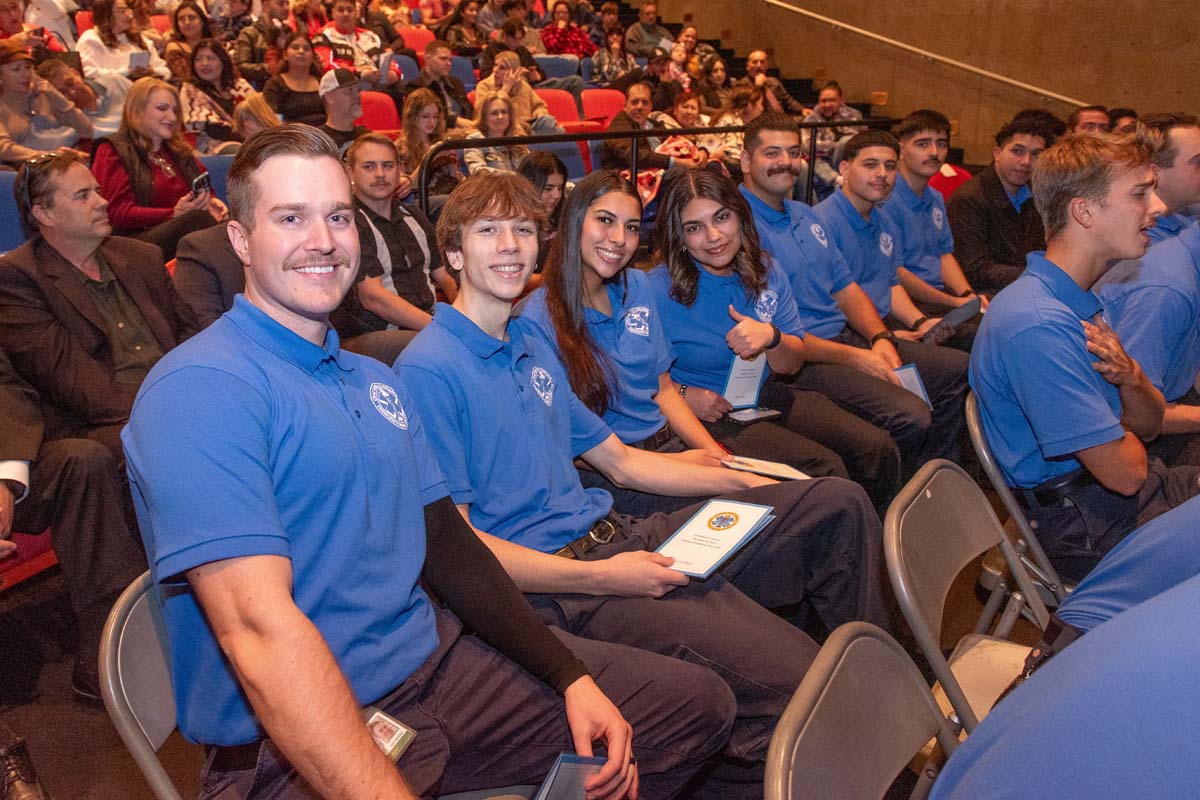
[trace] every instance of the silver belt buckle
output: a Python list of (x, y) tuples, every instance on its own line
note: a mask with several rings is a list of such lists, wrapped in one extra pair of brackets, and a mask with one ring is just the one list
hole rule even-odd
[[(615, 526), (607, 517), (594, 524), (588, 534), (589, 538), (601, 545), (610, 543), (614, 537), (616, 532)], [(599, 535), (600, 532), (604, 532)]]

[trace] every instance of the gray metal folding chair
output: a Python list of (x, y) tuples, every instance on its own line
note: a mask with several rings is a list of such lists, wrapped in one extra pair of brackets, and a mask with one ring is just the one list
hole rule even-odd
[(1048, 611), (983, 492), (959, 466), (941, 459), (925, 464), (896, 497), (885, 514), (884, 547), (888, 571), (900, 608), (937, 678), (934, 695), (944, 707), (946, 702), (968, 734), (973, 730), (1021, 668), (1029, 648), (1000, 637), (974, 633), (962, 638), (947, 661), (939, 643), (946, 597), (955, 578), (973, 560), (993, 547), (998, 547), (1019, 589), (1013, 592), (997, 627), (1007, 633), (1026, 604), (1036, 624), (1044, 630), (1049, 618)]
[[(935, 736), (947, 756), (957, 747), (957, 736), (911, 659), (893, 638), (878, 628), (863, 621), (843, 624), (830, 635), (779, 721), (769, 747), (765, 775), (765, 800), (828, 800), (877, 800), (925, 743)], [(913, 795), (927, 794), (937, 771), (930, 765)]]
[[(1055, 607), (1065, 599), (1072, 587), (1065, 584), (1045, 553), (1036, 534), (1032, 529), (1021, 506), (1008, 486), (990, 448), (982, 423), (977, 395), (970, 391), (966, 400), (966, 419), (968, 431), (979, 461), (994, 490), (1000, 498), (1018, 532), (1017, 549), (1035, 583), (1044, 588), (1043, 599)], [(994, 587), (1000, 589), (999, 595), (1003, 595), (1003, 587)]]
[[(123, 742), (150, 786), (156, 800), (183, 800), (157, 757), (157, 752), (177, 725), (172, 685), (168, 644), (158, 598), (149, 570), (123, 591), (111, 610), (101, 637), (100, 652), (100, 686), (105, 707)], [(515, 786), (501, 789), (475, 791), (446, 796), (438, 800), (520, 800), (531, 797), (537, 786)]]

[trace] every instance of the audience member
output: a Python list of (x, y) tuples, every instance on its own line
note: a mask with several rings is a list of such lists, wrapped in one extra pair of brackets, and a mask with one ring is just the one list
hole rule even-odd
[(697, 82), (694, 88), (702, 101), (702, 107), (705, 113), (715, 116), (719, 115), (728, 108), (732, 90), (725, 63), (722, 59), (714, 57), (705, 62), (701, 69)]
[(477, 0), (461, 0), (443, 23), (441, 28), (437, 31), (438, 38), (446, 42), (455, 54), (473, 59), (479, 55), (487, 43), (487, 34), (476, 22), (479, 11), (479, 4)]
[(669, 49), (669, 58), (664, 76), (667, 81), (676, 83), (686, 92), (690, 91), (692, 79), (687, 68), (687, 53), (682, 43), (677, 42)]
[(547, 78), (529, 50), (519, 42), (526, 28), (524, 22), (511, 18), (501, 26), (499, 39), (489, 43), (480, 59), (480, 77), (487, 80), (492, 74), (497, 56), (506, 52), (514, 53), (518, 58), (522, 77), (529, 85), (544, 88), (560, 89), (571, 92), (582, 114), (582, 99), (583, 79), (578, 75), (572, 75), (555, 78)]
[(694, 25), (689, 24), (682, 27), (676, 44), (684, 47), (686, 70), (692, 78), (699, 79), (705, 68), (709, 64), (717, 57), (717, 51), (710, 44), (699, 42), (698, 37), (698, 28)]
[(44, 25), (25, 17), (34, 15), (32, 7), (27, 10), (25, 0), (0, 0), (0, 40), (12, 39), (28, 51), (40, 50), (65, 51), (68, 45), (74, 44), (74, 39), (70, 32), (70, 21), (64, 18), (60, 21), (66, 24), (69, 39), (63, 38), (57, 32), (53, 24)]
[(289, 26), (294, 31), (306, 34), (307, 38), (311, 40), (318, 37), (329, 22), (323, 0), (291, 0), (291, 10)]
[(803, 145), (807, 153), (810, 147), (809, 137), (816, 135), (816, 157), (838, 170), (842, 157), (842, 150), (849, 138), (858, 133), (866, 130), (865, 126), (849, 124), (863, 119), (861, 112), (845, 103), (842, 89), (836, 81), (829, 81), (819, 92), (817, 105), (802, 119), (806, 123), (843, 123), (828, 127), (806, 130), (803, 136)]
[(352, 141), (369, 130), (355, 121), (362, 115), (361, 92), (361, 82), (353, 72), (344, 68), (336, 68), (325, 73), (320, 80), (318, 93), (325, 109), (325, 121), (318, 127), (338, 145), (339, 151), (344, 152)]
[(796, 115), (808, 114), (809, 110), (801, 103), (792, 97), (778, 79), (768, 74), (769, 64), (768, 54), (762, 50), (757, 50), (750, 53), (746, 61), (746, 76), (734, 82), (734, 85), (746, 85), (755, 86), (763, 89), (768, 110)]
[[(230, 175), (233, 244), (247, 267), (247, 292), (230, 313), (165, 362), (141, 397), (124, 441), (155, 580), (186, 578), (163, 601), (180, 727), (189, 739), (213, 746), (203, 780), (255, 799), (274, 791), (325, 796), (404, 796), (536, 781), (564, 749), (590, 753), (593, 741), (604, 741), (609, 759), (587, 786), (599, 794), (621, 795), (639, 780), (646, 793), (671, 797), (729, 734), (732, 697), (709, 671), (548, 631), (454, 509), (409, 395), (382, 364), (340, 350), (326, 319), (355, 279), (359, 237), (347, 214), (352, 196), (334, 145), (311, 128), (290, 125), (264, 133), (242, 149)], [(416, 732), (415, 745), (389, 759), (367, 727), (374, 714), (378, 720)], [(299, 228), (269, 212), (283, 203), (304, 209)], [(254, 535), (230, 538), (230, 520), (257, 520)], [(319, 281), (283, 267), (295, 263), (332, 271)], [(624, 708), (623, 713), (595, 686), (592, 671)], [(332, 490), (311, 491), (316, 475)], [(441, 601), (435, 608), (418, 579)], [(420, 709), (440, 708), (436, 721)], [(465, 700), (486, 698), (486, 710)], [(240, 645), (255, 640), (254, 655)]]
[(180, 297), (187, 303), (201, 328), (206, 328), (233, 307), (233, 298), (245, 290), (244, 268), (230, 242), (227, 222), (188, 234), (180, 240), (177, 250), (173, 282)]
[(396, 145), (382, 134), (372, 133), (359, 137), (346, 153), (356, 209), (355, 217), (361, 249), (359, 279), (330, 318), (345, 350), (367, 355), (391, 365), (416, 334), (430, 323), (435, 303), (435, 284), (449, 297), (455, 297), (455, 284), (441, 264), (433, 227), (418, 209), (404, 207), (396, 198), (399, 181), (408, 179), (398, 167)]
[(1028, 117), (1009, 122), (996, 134), (993, 163), (964, 184), (952, 196), (947, 207), (956, 256), (971, 286), (991, 296), (1011, 283), (1022, 273), (1026, 254), (1045, 248), (1046, 243), (1041, 214), (1032, 199), (1030, 180), (1034, 167), (1050, 136), (1043, 122)]
[(241, 75), (261, 92), (269, 79), (286, 69), (285, 59), (286, 43), (292, 31), (288, 24), (288, 0), (262, 0), (262, 15), (250, 25), (243, 28), (237, 36), (232, 49), (232, 58)]
[[(419, 185), (422, 163), (428, 150), (446, 136), (445, 112), (437, 95), (428, 89), (417, 89), (409, 93), (406, 99), (403, 117), (403, 133), (411, 172), (408, 177), (414, 187)], [(453, 151), (443, 151), (430, 163), (430, 173), (427, 179), (428, 194), (446, 196), (464, 177), (459, 167), (457, 154)]]
[(665, 111), (670, 109), (676, 96), (684, 90), (680, 84), (667, 78), (670, 62), (670, 53), (660, 48), (653, 51), (645, 67), (625, 74), (610, 84), (610, 88), (621, 91), (626, 94), (634, 83), (646, 83), (652, 90), (652, 110)]
[(1055, 140), (1068, 132), (1067, 123), (1047, 109), (1034, 107), (1021, 110), (1013, 117), (1013, 121), (1024, 120), (1033, 122), (1039, 125), (1042, 130), (1041, 134), (1047, 147), (1051, 146)]
[[(124, 478), (118, 461), (104, 445), (81, 436), (46, 437), (38, 392), (19, 377), (5, 353), (0, 349), (0, 560), (7, 554), (4, 547), (12, 532), (39, 534), (49, 529), (78, 625), (78, 653), (72, 677), (72, 690), (78, 698), (99, 705), (98, 663), (100, 635), (109, 610), (119, 594), (145, 569), (145, 559), (123, 513)], [(9, 787), (9, 772), (0, 772), (0, 784)], [(51, 199), (43, 195), (52, 207), (55, 201), (72, 203), (69, 197)], [(87, 176), (83, 168), (73, 177)]]
[(199, 41), (193, 48), (192, 61), (193, 80), (184, 83), (180, 90), (181, 111), (184, 129), (196, 136), (196, 149), (201, 154), (234, 152), (240, 139), (236, 129), (234, 114), (236, 106), (255, 90), (244, 78), (239, 77), (227, 51), (213, 39)]
[(380, 56), (384, 51), (384, 44), (374, 32), (357, 26), (357, 0), (336, 0), (332, 5), (332, 19), (313, 42), (323, 71), (341, 67), (353, 71), (368, 88), (389, 93), (395, 98), (398, 89), (398, 110), (403, 104), (402, 85), (396, 85), (399, 77), (398, 69), (390, 66), (386, 72), (380, 70)]
[(552, 153), (541, 151), (530, 151), (522, 160), (516, 171), (532, 183), (546, 215), (547, 224), (542, 231), (542, 240), (534, 273), (530, 278), (527, 288), (530, 292), (541, 285), (541, 273), (556, 237), (562, 209), (569, 183), (567, 169), (561, 160)]
[[(896, 132), (900, 143), (899, 173), (892, 192), (879, 206), (879, 211), (890, 221), (901, 265), (897, 271), (900, 284), (913, 302), (924, 313), (936, 316), (977, 298), (953, 254), (954, 244), (941, 195), (927, 183), (938, 172), (948, 153), (950, 122), (945, 116), (936, 111), (922, 110), (909, 115), (902, 121)], [(977, 326), (974, 321), (967, 321), (945, 342), (950, 346), (969, 352)], [(987, 298), (979, 295), (981, 311), (986, 310)]]
[[(652, 108), (652, 89), (649, 84), (638, 82), (628, 88), (625, 108), (610, 122), (609, 131), (649, 130), (655, 127), (649, 118)], [(668, 156), (654, 152), (663, 142), (657, 137), (645, 137), (639, 143), (639, 168), (668, 169), (673, 166), (691, 167), (700, 165), (701, 161), (678, 156)], [(631, 141), (626, 139), (608, 139), (601, 145), (602, 165), (604, 169), (620, 170), (629, 168), (631, 153)]]
[(452, 54), (450, 46), (445, 41), (435, 40), (426, 45), (424, 67), (418, 77), (409, 83), (406, 87), (408, 91), (420, 88), (429, 89), (441, 98), (447, 113), (447, 126), (451, 128), (472, 129), (474, 110), (465, 87), (461, 80), (451, 74), (452, 62)]
[(624, 32), (619, 29), (609, 29), (605, 34), (605, 40), (601, 49), (597, 50), (592, 57), (593, 69), (593, 81), (602, 86), (610, 84), (625, 75), (639, 70), (636, 60), (630, 55), (625, 52), (625, 45)]
[[(494, 138), (527, 135), (528, 133), (512, 113), (510, 100), (502, 95), (493, 95), (479, 103), (475, 124), (477, 128), (468, 135), (467, 139)], [(469, 173), (491, 170), (496, 171), (514, 171), (527, 152), (527, 146), (515, 145), (482, 147), (463, 150), (463, 156)]]
[[(504, 174), (470, 177), (449, 199), (438, 224), (439, 245), (461, 285), (454, 307), (440, 306), (431, 326), (418, 335), (395, 366), (428, 433), (454, 502), (538, 610), (584, 636), (667, 654), (698, 653), (721, 674), (739, 676), (729, 682), (739, 703), (738, 718), (724, 753), (729, 759), (708, 776), (710, 792), (728, 798), (759, 796), (768, 734), (812, 658), (813, 643), (799, 630), (760, 606), (805, 601), (828, 627), (859, 617), (884, 620), (878, 524), (862, 491), (843, 481), (827, 479), (776, 484), (753, 475), (730, 476), (727, 469), (698, 465), (624, 445), (572, 392), (568, 376), (551, 349), (519, 319), (511, 319), (511, 302), (520, 295), (536, 259), (541, 211), (523, 177)], [(610, 514), (611, 498), (602, 491), (583, 489), (572, 466), (573, 455), (629, 487), (659, 494), (708, 494), (759, 485), (732, 497), (772, 505), (777, 518), (721, 571), (725, 581), (690, 581), (653, 550), (697, 511), (693, 508), (641, 520)], [(632, 187), (625, 187), (633, 206), (614, 218), (596, 212), (559, 232), (589, 251), (616, 229), (636, 225), (641, 212)], [(585, 197), (606, 175), (586, 178), (574, 196)], [(498, 481), (492, 467), (500, 458), (515, 481)], [(620, 268), (627, 256), (621, 252), (609, 268)], [(492, 266), (500, 259), (512, 270)]]
[[(77, 46), (85, 77), (92, 80), (112, 75), (118, 75), (133, 81), (145, 76), (154, 75), (165, 80), (172, 76), (166, 64), (153, 47), (143, 36), (132, 29), (132, 10), (125, 0), (95, 0), (92, 6), (94, 26), (80, 35)], [(134, 61), (141, 61), (140, 65), (134, 67)]]
[(608, 34), (613, 30), (617, 30), (621, 32), (623, 43), (625, 30), (620, 24), (619, 15), (619, 6), (611, 0), (606, 0), (600, 6), (599, 23), (593, 26), (590, 33), (593, 42), (597, 45), (597, 49), (604, 49)]
[(1102, 105), (1091, 105), (1075, 109), (1069, 116), (1066, 122), (1068, 133), (1107, 133), (1110, 129), (1109, 117), (1107, 108)]
[(287, 122), (300, 122), (316, 126), (323, 123), (326, 113), (320, 92), (322, 73), (316, 62), (312, 44), (302, 31), (287, 35), (284, 48), (284, 60), (279, 73), (267, 80), (263, 92), (268, 105)]
[[(700, 113), (700, 100), (696, 95), (684, 92), (676, 96), (669, 114), (655, 111), (650, 118), (656, 126), (668, 129), (679, 128), (705, 128), (711, 125), (710, 117)], [(736, 157), (737, 152), (731, 153), (725, 150), (725, 139), (717, 134), (684, 135), (684, 137), (695, 144), (701, 152), (701, 160), (705, 163), (712, 161), (723, 164), (726, 159)]]
[(1184, 212), (1188, 207), (1200, 201), (1200, 118), (1183, 112), (1148, 114), (1140, 122), (1163, 138), (1161, 145), (1157, 150), (1153, 161), (1157, 181), (1155, 192), (1166, 206), (1166, 211), (1148, 232), (1152, 242), (1157, 242), (1177, 235), (1194, 220)]
[[(173, 81), (177, 86), (192, 79), (191, 66), (191, 59), (195, 46), (203, 39), (212, 39), (212, 29), (205, 10), (196, 0), (185, 0), (176, 7), (172, 17), (172, 30), (169, 32), (164, 50), (164, 55), (171, 69)], [(186, 68), (179, 68), (186, 61)]]
[[(546, 54), (546, 50), (540, 34), (541, 23), (535, 21), (537, 17), (536, 10), (524, 0), (503, 0), (502, 7), (506, 15), (506, 21), (510, 20), (521, 25), (521, 34), (516, 43), (530, 52), (530, 54)], [(502, 36), (503, 23), (500, 27), (489, 34), (489, 41), (498, 41)]]
[(87, 80), (75, 69), (62, 60), (49, 59), (36, 66), (35, 72), (86, 115), (91, 123), (93, 137), (107, 136), (119, 129), (125, 98), (131, 82), (119, 75), (106, 75)]
[(92, 123), (85, 113), (44, 79), (34, 74), (32, 57), (17, 41), (0, 39), (0, 161), (13, 165), (48, 151), (67, 150), (81, 138), (88, 139), (93, 135)]
[[(962, 430), (967, 380), (968, 359), (965, 354), (937, 345), (953, 331), (935, 330), (941, 318), (923, 315), (900, 284), (897, 271), (901, 264), (894, 227), (876, 206), (890, 193), (895, 180), (899, 144), (889, 132), (867, 130), (852, 137), (845, 145), (845, 157), (839, 166), (844, 186), (813, 209), (829, 242), (843, 255), (849, 278), (863, 294), (845, 301), (866, 300), (873, 307), (869, 325), (879, 318), (887, 327), (884, 331), (858, 332), (869, 346), (878, 344), (877, 339), (889, 341), (899, 358), (915, 365), (927, 395), (932, 420), (922, 441), (913, 449), (902, 433), (892, 432), (900, 448), (906, 478), (922, 464), (936, 457), (957, 461), (959, 435)], [(891, 349), (881, 347), (893, 369), (901, 365), (891, 361)], [(870, 420), (879, 409), (863, 408)], [(840, 315), (845, 315), (844, 301), (839, 304)], [(832, 390), (830, 395), (848, 399)], [(864, 340), (851, 338), (856, 345)]]
[(1026, 272), (995, 297), (981, 325), (972, 356), (971, 384), (979, 399), (982, 422), (999, 467), (1038, 530), (1044, 549), (1066, 579), (1079, 580), (1132, 529), (1195, 494), (1200, 467), (1169, 468), (1147, 455), (1144, 443), (1161, 433), (1165, 401), (1136, 360), (1130, 357), (1101, 314), (1103, 307), (1091, 286), (1119, 260), (1142, 257), (1150, 240), (1144, 233), (1165, 208), (1154, 193), (1153, 144), (1140, 136), (1123, 138), (1091, 134), (1064, 137), (1039, 158), (1032, 183), (1046, 228), (1047, 250), (1029, 254)]
[(1139, 119), (1138, 114), (1134, 109), (1128, 108), (1120, 107), (1111, 109), (1108, 111), (1109, 119), (1109, 128), (1113, 133), (1122, 134), (1131, 133), (1136, 130), (1136, 125)]
[[(168, 41), (166, 35), (158, 31), (153, 22), (152, 18), (156, 11), (154, 0), (133, 0), (130, 4), (133, 12), (133, 22), (132, 29), (143, 36), (153, 47), (157, 52), (162, 53)], [(57, 4), (58, 0), (49, 0), (47, 4)]]
[(242, 31), (253, 24), (254, 18), (251, 14), (251, 0), (225, 0), (224, 4), (219, 13), (215, 14), (211, 20), (211, 26), (213, 30), (213, 38), (220, 42), (223, 47), (231, 47), (231, 43), (236, 40)]
[(629, 27), (625, 35), (626, 51), (633, 56), (648, 58), (658, 49), (668, 50), (673, 43), (673, 37), (669, 30), (658, 24), (657, 6), (653, 0), (643, 0), (638, 12), (638, 20)]
[(271, 127), (276, 127), (283, 124), (278, 117), (270, 107), (261, 93), (252, 91), (235, 107), (233, 116), (235, 131), (242, 141), (262, 130)]
[(97, 142), (91, 168), (108, 203), (108, 216), (117, 234), (133, 236), (159, 246), (166, 261), (174, 257), (178, 240), (191, 231), (210, 226), (224, 219), (227, 213), (224, 204), (206, 188), (196, 193), (192, 188), (197, 177), (205, 171), (183, 136), (178, 89), (156, 78), (143, 78), (134, 84), (127, 97), (121, 126), (118, 132)]
[[(730, 90), (727, 106), (729, 110), (713, 122), (713, 127), (740, 127), (748, 124), (763, 114), (765, 101), (763, 90), (758, 87), (739, 85)], [(744, 134), (740, 133), (719, 134), (722, 139), (722, 148), (727, 155), (725, 165), (732, 173), (736, 172), (740, 176), (740, 156), (743, 146)]]
[(590, 57), (596, 52), (597, 48), (583, 28), (571, 19), (571, 7), (567, 0), (556, 0), (552, 8), (552, 21), (541, 30), (541, 38), (547, 53), (559, 55), (573, 55), (582, 59)]
[[(499, 29), (508, 16), (503, 7), (505, 0), (486, 0), (480, 5), (476, 21), (479, 27), (488, 35)], [(523, 15), (523, 1), (522, 3), (522, 17)]]
[(536, 134), (552, 134), (564, 132), (554, 117), (550, 114), (545, 102), (534, 90), (525, 76), (526, 72), (517, 53), (510, 50), (497, 54), (493, 73), (479, 82), (475, 90), (478, 103), (482, 103), (492, 96), (498, 94), (506, 97), (511, 101), (513, 115), (517, 121), (527, 126)]

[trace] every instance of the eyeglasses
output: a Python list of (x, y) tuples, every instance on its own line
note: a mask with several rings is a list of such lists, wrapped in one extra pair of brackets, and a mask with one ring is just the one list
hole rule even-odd
[(18, 179), (21, 183), (21, 189), (27, 213), (31, 213), (33, 205), (29, 186), (35, 170), (40, 171), (46, 165), (59, 160), (77, 161), (73, 155), (50, 151), (40, 154), (26, 160), (20, 168)]

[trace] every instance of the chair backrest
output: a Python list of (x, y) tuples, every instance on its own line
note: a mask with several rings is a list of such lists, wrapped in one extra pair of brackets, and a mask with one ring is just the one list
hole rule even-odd
[(576, 121), (580, 120), (578, 107), (573, 96), (565, 90), (557, 89), (536, 88), (535, 92), (545, 101), (550, 114), (560, 121)]
[(949, 756), (958, 744), (953, 730), (931, 694), (927, 684), (903, 648), (889, 634), (865, 622), (852, 622), (841, 626), (831, 634), (814, 661), (780, 719), (771, 740), (765, 768), (765, 800), (802, 800), (822, 798), (880, 798), (911, 758), (934, 736)]
[(604, 120), (600, 123), (606, 131), (612, 121), (624, 108), (626, 101), (626, 96), (622, 92), (612, 89), (585, 89), (582, 93), (582, 99), (585, 118), (591, 120)]
[(1060, 603), (1067, 595), (1066, 587), (1041, 546), (1040, 541), (1030, 526), (1022, 508), (1008, 486), (990, 448), (981, 420), (978, 399), (974, 392), (970, 392), (966, 400), (966, 421), (969, 434), (979, 461), (990, 482), (1016, 526), (1034, 562), (1048, 580), (1049, 587)]
[(376, 91), (362, 91), (361, 96), (362, 116), (355, 122), (365, 126), (372, 131), (401, 129), (400, 117), (393, 100), (388, 94)]
[(573, 55), (539, 55), (533, 57), (547, 78), (559, 78), (580, 74), (580, 59)]
[(580, 66), (581, 76), (586, 85), (592, 83), (595, 71), (593, 58), (588, 57), (580, 59)]
[(452, 56), (451, 75), (459, 79), (467, 90), (474, 89), (478, 81), (475, 74), (475, 70), (471, 62), (467, 57), (457, 56)]
[(409, 56), (404, 54), (394, 54), (393, 59), (400, 71), (402, 80), (409, 81), (416, 79), (419, 75), (420, 69), (416, 61)]
[(234, 156), (227, 154), (201, 156), (200, 160), (211, 175), (212, 189), (214, 195), (223, 201), (227, 200), (227, 185), (228, 175)]
[(562, 161), (568, 172), (568, 179), (576, 183), (588, 174), (579, 146), (574, 142), (553, 142), (551, 143), (533, 144), (529, 146), (530, 150), (535, 150), (553, 153)]
[(22, 228), (14, 194), (14, 187), (17, 175), (15, 171), (6, 170), (0, 172), (0, 253), (5, 253), (20, 246), (27, 239)]
[(93, 12), (89, 10), (79, 10), (74, 17), (78, 35), (82, 35), (85, 31), (94, 27), (94, 23)]
[(409, 27), (404, 27), (398, 31), (406, 47), (410, 48), (418, 54), (423, 55), (425, 47), (436, 38), (435, 33), (427, 28)]
[(172, 688), (169, 650), (158, 597), (148, 570), (126, 589), (112, 607), (102, 634), (100, 648), (100, 688), (106, 709), (120, 737), (149, 784), (157, 800), (182, 800), (158, 758), (157, 751), (176, 727), (176, 714)]
[(172, 29), (172, 21), (170, 15), (160, 14), (150, 16), (150, 21), (157, 33), (165, 35)]

